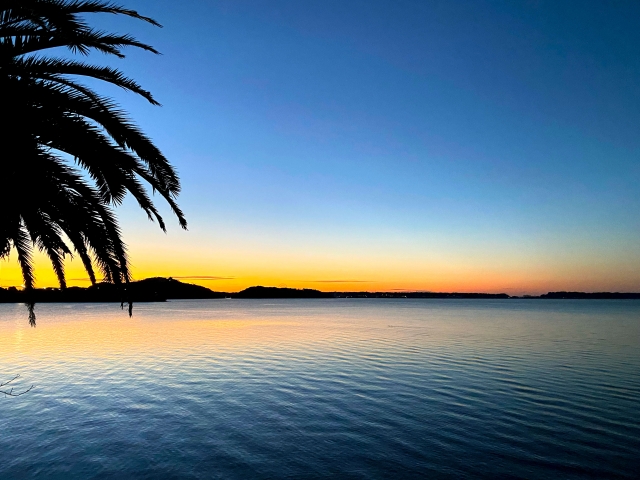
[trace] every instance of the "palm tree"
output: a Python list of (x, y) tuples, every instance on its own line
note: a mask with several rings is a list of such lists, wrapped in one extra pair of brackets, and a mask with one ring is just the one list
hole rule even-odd
[[(182, 227), (186, 229), (186, 219), (175, 201), (181, 188), (176, 172), (160, 151), (114, 102), (79, 82), (82, 77), (101, 80), (138, 94), (154, 105), (159, 105), (151, 94), (118, 70), (41, 53), (59, 47), (84, 56), (96, 51), (122, 58), (124, 47), (133, 47), (156, 53), (155, 49), (129, 36), (94, 30), (82, 18), (88, 13), (104, 13), (128, 16), (159, 26), (157, 22), (138, 13), (103, 0), (0, 0), (0, 90), (2, 97), (2, 114), (0, 166), (2, 185), (0, 192), (0, 260), (15, 249), (27, 293), (34, 289), (33, 248), (46, 253), (52, 264), (61, 288), (66, 288), (64, 258), (75, 254), (81, 259), (92, 283), (96, 282), (94, 264), (107, 282), (126, 285), (131, 278), (126, 248), (113, 210), (129, 192), (151, 220), (156, 220), (163, 231), (167, 229), (144, 185), (149, 185), (167, 201)], [(30, 323), (35, 324), (33, 302), (29, 302)]]

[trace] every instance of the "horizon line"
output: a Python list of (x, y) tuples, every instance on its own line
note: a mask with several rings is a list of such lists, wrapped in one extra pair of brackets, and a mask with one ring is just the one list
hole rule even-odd
[[(479, 294), (498, 295), (503, 294), (512, 297), (520, 297), (527, 296), (534, 297), (550, 293), (575, 293), (598, 294), (640, 294), (640, 292), (626, 291), (611, 291), (599, 290), (595, 291), (565, 290), (548, 290), (544, 293), (536, 294), (526, 293), (522, 293), (518, 295), (510, 295), (503, 291), (499, 292), (457, 291), (453, 290), (449, 291), (442, 291), (411, 289), (388, 289), (390, 290), (358, 291), (354, 290), (344, 291), (331, 291), (322, 293), (419, 293), (442, 294)], [(235, 277), (192, 276), (161, 277), (153, 276), (132, 281), (136, 282), (155, 278), (170, 279), (235, 279)], [(272, 288), (285, 288), (297, 290), (304, 290), (304, 288), (258, 285), (252, 285), (241, 290), (224, 292), (220, 291), (209, 290), (219, 293), (238, 293), (249, 288), (255, 287)], [(358, 281), (348, 280), (318, 280), (317, 283), (377, 283), (377, 281), (366, 281), (362, 280)], [(0, 285), (0, 288), (16, 288), (24, 290), (24, 285)], [(43, 289), (48, 288), (61, 289), (58, 285), (57, 287), (37, 287), (33, 289)], [(86, 280), (84, 279), (68, 279), (71, 280)], [(86, 278), (87, 282), (91, 279)], [(89, 288), (87, 287), (78, 287), (81, 288)], [(102, 283), (98, 281), (95, 283)]]

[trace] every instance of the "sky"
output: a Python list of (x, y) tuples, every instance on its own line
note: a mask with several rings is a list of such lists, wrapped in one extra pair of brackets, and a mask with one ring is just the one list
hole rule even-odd
[[(190, 224), (183, 232), (157, 195), (169, 229), (166, 235), (129, 200), (117, 209), (136, 277), (169, 276), (217, 290), (236, 291), (256, 284), (337, 291), (354, 290), (384, 291), (405, 290), (501, 292), (516, 295), (562, 290), (601, 291), (640, 291), (640, 134), (640, 3), (588, 1), (335, 1), (331, 0), (279, 1), (125, 0), (123, 4), (159, 21), (163, 28), (113, 16), (92, 16), (90, 22), (99, 28), (131, 33), (163, 52), (161, 56), (131, 49), (124, 61), (93, 54), (90, 61), (116, 66), (150, 90), (163, 105), (155, 108), (134, 95), (107, 85), (85, 82), (116, 99), (164, 152), (179, 172), (183, 190), (178, 200)], [(0, 286), (22, 284), (14, 255), (0, 264)], [(46, 258), (37, 257), (37, 286), (53, 286), (57, 283)], [(67, 262), (69, 284), (89, 284), (78, 261)]]

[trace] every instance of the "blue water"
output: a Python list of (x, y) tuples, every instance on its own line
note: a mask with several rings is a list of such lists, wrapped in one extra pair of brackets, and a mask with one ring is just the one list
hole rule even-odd
[(22, 305), (0, 305), (0, 374), (4, 380), (21, 373), (16, 389), (34, 384), (34, 390), (18, 398), (0, 397), (0, 472), (4, 478), (320, 478), (637, 478), (640, 473), (640, 301), (603, 301), (332, 299), (324, 300), (241, 300), (175, 301), (164, 304), (137, 304), (131, 320), (118, 306), (102, 304), (38, 305), (38, 327), (30, 328)]

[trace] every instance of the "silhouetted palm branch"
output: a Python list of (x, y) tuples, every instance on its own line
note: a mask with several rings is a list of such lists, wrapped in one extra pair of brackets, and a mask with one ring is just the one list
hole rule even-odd
[[(16, 250), (26, 291), (34, 289), (33, 249), (37, 248), (49, 257), (61, 288), (66, 288), (64, 259), (74, 252), (80, 257), (92, 283), (96, 283), (95, 264), (106, 281), (122, 285), (131, 279), (126, 249), (112, 207), (120, 204), (129, 192), (151, 220), (156, 220), (162, 230), (167, 230), (164, 221), (146, 191), (145, 182), (166, 200), (183, 228), (188, 224), (176, 202), (181, 184), (174, 169), (157, 147), (126, 115), (114, 102), (79, 82), (82, 77), (100, 80), (140, 95), (154, 105), (160, 105), (150, 93), (117, 69), (92, 65), (81, 61), (44, 56), (38, 52), (62, 46), (74, 53), (86, 55), (93, 50), (123, 58), (124, 47), (134, 47), (157, 53), (155, 49), (129, 35), (118, 35), (91, 29), (81, 15), (92, 13), (105, 13), (129, 16), (159, 26), (157, 22), (136, 12), (103, 0), (0, 0), (0, 88), (3, 96), (4, 127), (0, 130), (3, 142), (2, 171), (5, 188), (0, 191), (0, 258), (7, 257), (12, 248)], [(33, 302), (29, 302), (30, 321), (35, 322)]]

